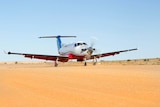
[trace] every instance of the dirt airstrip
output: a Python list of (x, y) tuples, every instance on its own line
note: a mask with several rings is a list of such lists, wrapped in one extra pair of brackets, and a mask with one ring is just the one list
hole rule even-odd
[(90, 64), (85, 67), (80, 64), (62, 64), (58, 67), (54, 67), (50, 64), (37, 63), (35, 64), (0, 64), (0, 107), (160, 107), (160, 65), (116, 65), (98, 64), (94, 66)]

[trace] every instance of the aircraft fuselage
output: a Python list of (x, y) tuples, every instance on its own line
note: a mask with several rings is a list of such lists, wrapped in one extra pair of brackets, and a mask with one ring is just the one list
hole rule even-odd
[(78, 57), (79, 59), (84, 58), (84, 57), (89, 55), (88, 52), (87, 48), (88, 50), (88, 45), (84, 42), (83, 41), (79, 41), (79, 42), (68, 44), (63, 44), (62, 46), (59, 50), (59, 54), (63, 56), (67, 56), (71, 59), (75, 59), (75, 57)]

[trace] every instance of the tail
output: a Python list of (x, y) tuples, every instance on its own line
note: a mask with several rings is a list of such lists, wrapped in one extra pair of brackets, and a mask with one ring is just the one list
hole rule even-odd
[(75, 36), (63, 36), (57, 35), (59, 36), (50, 36), (38, 37), (41, 38), (57, 38), (57, 44), (58, 52), (59, 50), (62, 46), (62, 43), (61, 38), (66, 38), (77, 37)]

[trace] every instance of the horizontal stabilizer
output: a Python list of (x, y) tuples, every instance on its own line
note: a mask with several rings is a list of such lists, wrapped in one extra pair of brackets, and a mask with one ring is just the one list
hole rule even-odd
[(77, 36), (45, 36), (41, 37), (38, 38), (57, 38), (59, 37), (64, 38), (75, 38)]

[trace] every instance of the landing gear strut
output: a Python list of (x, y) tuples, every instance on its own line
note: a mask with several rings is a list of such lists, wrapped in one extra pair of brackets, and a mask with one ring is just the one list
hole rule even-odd
[(84, 58), (84, 66), (87, 66), (86, 58)]
[(97, 59), (94, 55), (93, 64), (94, 65), (98, 64), (97, 63)]
[(85, 61), (84, 66), (87, 66), (87, 62), (86, 63)]
[(58, 58), (57, 58), (54, 65), (56, 68), (58, 65)]

